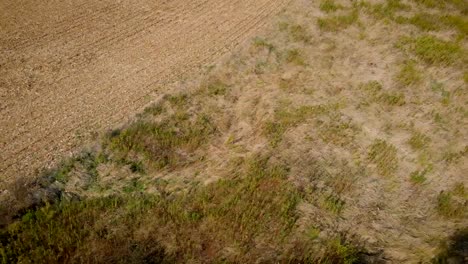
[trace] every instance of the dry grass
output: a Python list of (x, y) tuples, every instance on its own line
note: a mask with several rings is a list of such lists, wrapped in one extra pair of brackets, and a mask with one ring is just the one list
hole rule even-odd
[[(43, 262), (118, 262), (139, 263), (152, 261), (171, 263), (379, 263), (387, 260), (396, 263), (446, 263), (449, 257), (460, 257), (459, 239), (452, 240), (449, 236), (468, 226), (466, 211), (468, 203), (465, 172), (468, 156), (466, 120), (466, 37), (466, 16), (459, 1), (394, 1), (323, 1), (314, 2), (297, 1), (283, 13), (275, 24), (261, 36), (255, 38), (229, 58), (212, 67), (198, 80), (181, 81), (176, 87), (185, 93), (165, 95), (131, 122), (102, 136), (94, 147), (66, 161), (37, 183), (18, 184), (7, 204), (17, 204), (10, 212), (9, 225), (0, 232), (1, 255), (12, 263), (19, 259)], [(33, 199), (17, 199), (26, 193), (31, 186), (37, 186), (29, 197), (39, 197), (50, 205)], [(36, 190), (57, 194), (48, 196)]]

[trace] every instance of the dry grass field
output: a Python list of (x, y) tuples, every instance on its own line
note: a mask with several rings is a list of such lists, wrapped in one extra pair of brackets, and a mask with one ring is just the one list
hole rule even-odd
[[(79, 99), (48, 102), (45, 109), (75, 104), (79, 115), (85, 116), (89, 108), (89, 121), (102, 120), (94, 137), (79, 148), (68, 145), (69, 137), (58, 133), (68, 122), (37, 122), (37, 129), (50, 130), (51, 141), (28, 143), (12, 125), (1, 125), (7, 155), (2, 165), (14, 178), (0, 194), (0, 259), (5, 263), (438, 263), (468, 263), (468, 2), (464, 0), (294, 0), (289, 1), (232, 1), (223, 5), (239, 8), (227, 13), (219, 11), (217, 19), (225, 19), (228, 25), (233, 16), (248, 24), (253, 22), (241, 18), (246, 14), (267, 27), (247, 30), (231, 25), (238, 32), (237, 42), (188, 30), (183, 37), (199, 34), (206, 38), (197, 49), (199, 42), (176, 39), (159, 44), (169, 52), (164, 65), (148, 56), (137, 63), (128, 53), (140, 54), (151, 53), (145, 44), (122, 46), (123, 56), (104, 55), (100, 58), (124, 59), (132, 66), (128, 69), (115, 61), (106, 61), (101, 74), (85, 70), (69, 74), (69, 81), (84, 74), (91, 79), (65, 85), (72, 91), (91, 92), (97, 99)], [(49, 155), (62, 156), (57, 166), (42, 169), (32, 177), (21, 177), (22, 160), (47, 160)], [(188, 59), (211, 46), (237, 44), (226, 56), (213, 55), (203, 60)], [(10, 99), (2, 109), (2, 123), (21, 101), (13, 93), (28, 93), (20, 89), (4, 93)], [(12, 46), (28, 47), (20, 41), (9, 45), (13, 34), (9, 33), (10, 41), (1, 40), (2, 46), (9, 47), (8, 59), (19, 55)], [(15, 113), (19, 119), (32, 126), (35, 114)], [(81, 149), (66, 157), (60, 151), (50, 154), (51, 148)], [(10, 70), (8, 82), (25, 81), (24, 77), (15, 77), (19, 70)], [(152, 68), (167, 71), (169, 77), (162, 83)], [(158, 42), (155, 33), (149, 30), (139, 37)], [(146, 70), (143, 77), (132, 70), (140, 64)], [(14, 144), (32, 144), (29, 149), (10, 146), (10, 140)], [(147, 107), (131, 118), (124, 118), (143, 106)], [(177, 46), (192, 44), (195, 49), (188, 51)], [(204, 7), (207, 12), (218, 12), (212, 5)], [(168, 1), (163, 6), (177, 5), (178, 1)], [(88, 88), (100, 82), (108, 83), (97, 88)], [(176, 19), (163, 27), (183, 22)], [(124, 71), (112, 78), (111, 71)], [(78, 65), (70, 64), (68, 69), (79, 69)], [(132, 97), (142, 96), (141, 104)], [(38, 39), (52, 38), (41, 34)], [(112, 50), (106, 46), (101, 52)]]

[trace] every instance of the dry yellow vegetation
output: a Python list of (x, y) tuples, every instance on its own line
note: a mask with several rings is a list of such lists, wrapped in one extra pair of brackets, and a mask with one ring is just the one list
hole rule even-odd
[(364, 1), (327, 0), (317, 1), (295, 0), (263, 32), (205, 71), (198, 79), (184, 79), (167, 87), (171, 92), (162, 95), (129, 123), (101, 135), (81, 152), (34, 180), (19, 180), (1, 195), (4, 220), (0, 236), (1, 254), (4, 262), (36, 261), (45, 263), (82, 262), (171, 263), (383, 263), (465, 263), (468, 223), (468, 172), (467, 51), (467, 2), (463, 0), (400, 0)]

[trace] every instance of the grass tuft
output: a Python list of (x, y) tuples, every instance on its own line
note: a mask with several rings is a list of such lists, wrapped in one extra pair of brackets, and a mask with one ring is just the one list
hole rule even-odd
[(414, 132), (412, 136), (408, 141), (408, 144), (415, 150), (426, 148), (431, 141), (430, 137), (427, 136), (422, 133), (418, 132)]
[(341, 5), (337, 4), (336, 4), (334, 0), (322, 0), (319, 7), (321, 11), (328, 13), (334, 12), (338, 10), (343, 8)]
[(386, 2), (373, 5), (369, 5), (370, 12), (375, 18), (380, 19), (390, 19), (390, 20), (394, 19), (396, 12), (404, 10), (409, 10), (410, 6), (405, 4), (400, 1), (402, 0), (387, 0)]
[(305, 59), (303, 53), (300, 49), (291, 49), (286, 51), (286, 55), (285, 56), (286, 62), (294, 64), (301, 66), (305, 66), (306, 64)]
[(376, 139), (370, 147), (368, 154), (368, 158), (371, 162), (375, 164), (378, 172), (380, 174), (383, 176), (389, 176), (393, 174), (398, 168), (398, 160), (397, 151), (396, 147), (392, 145), (381, 139)]
[(409, 46), (410, 51), (414, 53), (417, 57), (430, 64), (442, 64), (446, 65), (455, 63), (463, 54), (463, 50), (458, 43), (447, 41), (445, 41), (433, 36), (426, 35), (415, 38), (406, 38), (401, 42), (405, 45)]
[(310, 34), (309, 34), (304, 26), (298, 25), (293, 25), (289, 27), (289, 34), (293, 41), (298, 42), (302, 42), (306, 43), (310, 42), (311, 38)]
[(253, 45), (258, 48), (263, 48), (267, 49), (270, 53), (274, 51), (275, 49), (274, 45), (269, 42), (265, 39), (258, 37), (256, 37), (253, 41)]
[(222, 96), (226, 95), (228, 89), (228, 85), (218, 78), (210, 78), (201, 84), (201, 90), (206, 92), (208, 95), (215, 96)]
[(406, 103), (405, 99), (405, 95), (402, 93), (391, 93), (385, 92), (387, 93), (382, 93), (379, 98), (380, 101), (388, 105), (393, 106), (401, 106), (405, 104)]
[(455, 193), (452, 191), (441, 191), (437, 198), (437, 210), (440, 215), (449, 218), (457, 218), (462, 217), (466, 214), (466, 210), (468, 206), (468, 200)]
[(414, 61), (406, 61), (406, 62), (402, 64), (400, 71), (396, 77), (397, 81), (401, 84), (405, 86), (408, 86), (419, 83), (422, 79), (421, 72), (417, 69), (416, 64)]
[(357, 22), (359, 18), (359, 13), (357, 9), (353, 9), (349, 14), (332, 16), (324, 18), (319, 18), (317, 22), (320, 29), (324, 31), (330, 31), (335, 32), (346, 28)]
[(426, 176), (430, 171), (430, 168), (427, 168), (423, 170), (422, 171), (418, 170), (415, 171), (410, 174), (410, 179), (413, 184), (417, 185), (421, 185), (425, 183), (427, 179)]
[(324, 199), (323, 203), (323, 207), (324, 207), (331, 212), (340, 215), (343, 209), (344, 209), (345, 203), (344, 201), (337, 196), (335, 195), (329, 195)]
[(337, 105), (317, 105), (315, 106), (303, 106), (296, 108), (288, 109), (288, 106), (284, 106), (276, 110), (274, 120), (270, 121), (265, 124), (264, 131), (267, 136), (270, 140), (270, 145), (275, 147), (282, 141), (283, 135), (289, 128), (294, 127), (314, 116), (326, 113), (338, 107)]
[(144, 160), (149, 161), (157, 168), (162, 168), (179, 164), (183, 164), (187, 157), (207, 141), (208, 137), (215, 132), (215, 128), (211, 122), (209, 117), (205, 115), (192, 116), (184, 112), (177, 112), (172, 115), (159, 122), (154, 122), (141, 120), (133, 123), (128, 127), (116, 134), (110, 135), (106, 144), (113, 153), (114, 158), (122, 160), (139, 161), (143, 158)]

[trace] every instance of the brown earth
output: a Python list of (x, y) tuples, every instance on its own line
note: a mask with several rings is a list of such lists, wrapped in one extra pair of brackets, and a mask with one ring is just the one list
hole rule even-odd
[(211, 63), (238, 44), (247, 39), (273, 15), (286, 5), (287, 0), (234, 0), (171, 1), (155, 0), (91, 1), (87, 0), (65, 1), (49, 0), (36, 4), (32, 1), (5, 0), (0, 3), (0, 183), (4, 183), (13, 177), (27, 175), (48, 164), (80, 144), (93, 132), (111, 127), (137, 112), (164, 90), (163, 86), (182, 77), (186, 78)]

